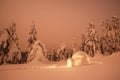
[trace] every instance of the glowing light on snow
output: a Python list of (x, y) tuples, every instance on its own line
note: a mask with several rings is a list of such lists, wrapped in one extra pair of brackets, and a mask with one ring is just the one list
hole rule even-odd
[(81, 65), (90, 64), (91, 63), (90, 60), (89, 56), (87, 56), (87, 54), (81, 51), (79, 51), (74, 54), (73, 55), (71, 59), (70, 57), (67, 61), (67, 67), (69, 68), (73, 66), (77, 66)]
[(72, 67), (72, 60), (69, 58), (67, 61), (67, 67)]
[(73, 57), (68, 59), (67, 62), (67, 67), (69, 68), (73, 66), (77, 66), (86, 64), (90, 64), (91, 63), (89, 58), (90, 57), (85, 54), (74, 54)]
[(52, 66), (48, 66), (48, 68), (56, 68), (56, 66), (54, 65)]
[(33, 69), (37, 70), (38, 69), (49, 69), (56, 68), (56, 66), (54, 65), (52, 66), (33, 66)]

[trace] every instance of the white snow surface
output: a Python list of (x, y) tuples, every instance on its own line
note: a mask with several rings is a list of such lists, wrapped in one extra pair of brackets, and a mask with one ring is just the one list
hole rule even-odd
[(66, 61), (55, 62), (47, 64), (42, 64), (44, 63), (38, 64), (14, 64), (12, 65), (8, 64), (4, 65), (0, 65), (0, 80), (120, 80), (120, 52), (118, 53), (114, 53), (113, 55), (107, 56), (94, 56), (96, 57), (92, 58), (93, 64), (85, 65), (74, 67), (69, 68), (65, 67), (66, 65)]

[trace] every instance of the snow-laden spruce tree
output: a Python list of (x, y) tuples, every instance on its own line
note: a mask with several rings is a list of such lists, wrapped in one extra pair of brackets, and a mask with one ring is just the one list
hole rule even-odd
[(29, 47), (28, 51), (27, 62), (34, 63), (47, 62), (48, 62), (48, 61), (45, 56), (46, 56), (47, 51), (45, 47), (45, 45), (46, 44), (42, 43), (43, 42), (38, 39), (37, 39), (36, 35), (37, 36), (36, 26), (34, 22), (32, 22), (31, 30), (30, 30), (29, 34), (30, 36), (28, 40), (29, 44), (28, 49)]
[(6, 30), (8, 34), (8, 39), (7, 40), (9, 44), (10, 42), (9, 50), (8, 54), (6, 55), (8, 55), (7, 62), (14, 63), (19, 63), (21, 59), (22, 55), (21, 57), (21, 52), (19, 44), (19, 39), (16, 32), (16, 23), (14, 22), (12, 22), (9, 28), (6, 29)]
[[(27, 50), (28, 53), (27, 58), (28, 59), (28, 56), (29, 56), (31, 51), (34, 44), (37, 39), (36, 34), (37, 36), (36, 26), (34, 22), (35, 21), (32, 21), (32, 25), (29, 27), (31, 28), (29, 33), (28, 44), (28, 52)], [(27, 60), (27, 62), (29, 61)]]
[(73, 53), (77, 51), (77, 47), (76, 38), (74, 36), (72, 39), (72, 47)]
[(66, 59), (65, 58), (66, 45), (63, 43), (61, 43), (58, 50), (57, 49), (58, 56), (59, 54), (59, 59), (62, 60)]
[(111, 21), (111, 25), (113, 29), (113, 35), (114, 33), (113, 38), (113, 43), (114, 41), (113, 47), (114, 51), (116, 51), (120, 50), (120, 23), (119, 18), (115, 17), (116, 16), (113, 16)]
[(19, 44), (19, 40), (17, 35), (16, 32), (16, 23), (14, 22), (13, 21), (9, 27), (4, 29), (4, 32), (3, 37), (7, 37), (5, 38), (4, 38), (0, 47), (1, 47), (1, 51), (0, 52), (2, 52), (2, 57), (0, 62), (3, 63), (5, 63), (7, 61), (9, 63), (17, 63), (21, 60), (21, 56)]
[(102, 22), (103, 31), (102, 35), (100, 39), (101, 49), (101, 53), (103, 54), (107, 53), (112, 54), (112, 53), (117, 51), (120, 50), (120, 23), (119, 18), (118, 18), (114, 16), (109, 19), (106, 19), (106, 20)]
[(81, 36), (82, 40), (80, 48), (80, 50), (84, 51), (89, 55), (93, 57), (96, 52), (98, 49), (98, 34), (95, 28), (95, 26), (92, 20), (91, 23), (90, 22), (89, 27), (86, 35), (82, 34)]
[(81, 51), (85, 51), (85, 44), (86, 46), (85, 42), (86, 38), (84, 34), (81, 34), (81, 40), (80, 49)]
[(29, 46), (28, 44), (29, 50), (30, 50), (32, 46), (37, 39), (36, 34), (37, 36), (37, 32), (35, 27), (36, 27), (35, 23), (33, 22), (32, 21), (31, 29), (29, 33), (29, 37), (30, 36), (28, 40)]
[(9, 44), (8, 34), (6, 30), (2, 29), (1, 28), (0, 35), (0, 64), (5, 63), (5, 56), (8, 54), (9, 50), (10, 42)]

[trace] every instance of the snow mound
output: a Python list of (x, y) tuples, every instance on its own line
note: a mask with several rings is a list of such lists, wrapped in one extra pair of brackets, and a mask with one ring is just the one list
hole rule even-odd
[(28, 56), (27, 61), (28, 62), (34, 64), (38, 64), (42, 62), (43, 63), (48, 63), (49, 62), (47, 58), (43, 55), (46, 50), (44, 45), (41, 41), (37, 40), (33, 45), (31, 50)]
[(108, 61), (106, 62), (110, 62), (113, 63), (111, 62), (115, 63), (119, 63), (120, 59), (120, 52), (115, 52), (117, 53), (114, 53), (111, 55), (105, 57), (105, 59), (108, 59), (104, 62)]
[(89, 56), (84, 52), (82, 51), (78, 51), (74, 53), (72, 57), (72, 58), (67, 60), (67, 66), (69, 67), (73, 66), (84, 65), (92, 63), (90, 61), (90, 60)]

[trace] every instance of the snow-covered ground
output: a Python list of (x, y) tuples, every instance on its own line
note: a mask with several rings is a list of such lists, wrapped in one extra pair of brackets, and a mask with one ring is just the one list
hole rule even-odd
[(120, 80), (120, 53), (114, 53), (113, 55), (107, 56), (96, 56), (91, 60), (95, 63), (93, 63), (89, 65), (85, 65), (74, 67), (69, 68), (65, 67), (66, 63), (67, 62), (62, 62), (46, 64), (30, 64), (32, 63), (26, 64), (22, 64), (4, 65), (0, 65), (0, 80)]

